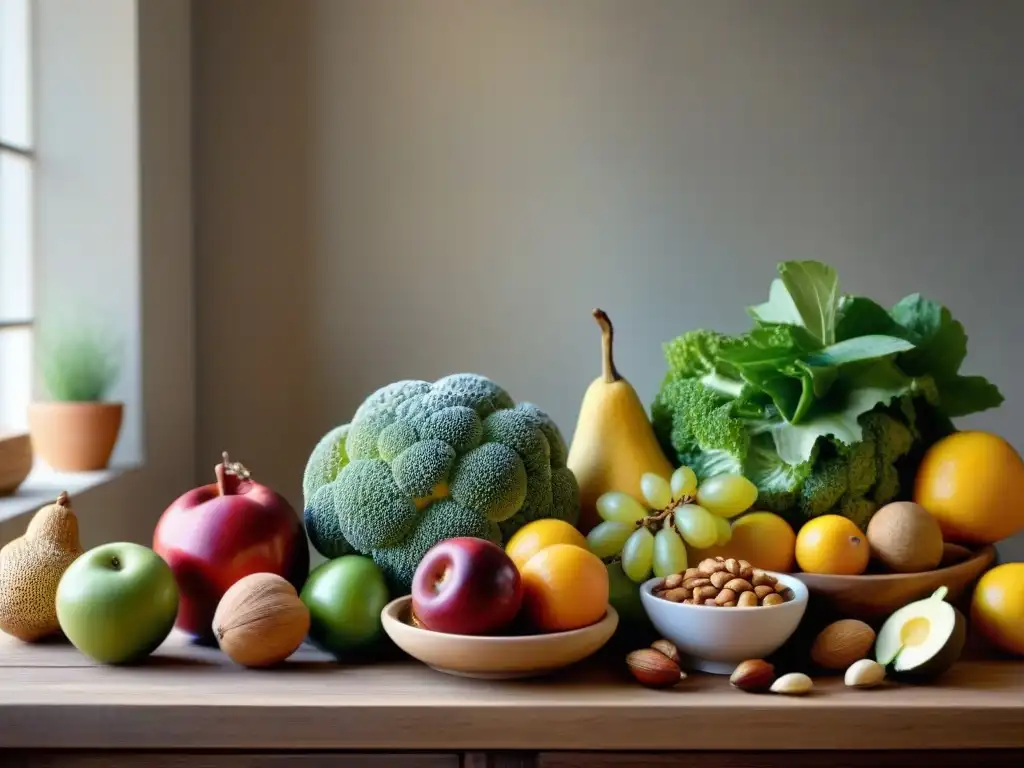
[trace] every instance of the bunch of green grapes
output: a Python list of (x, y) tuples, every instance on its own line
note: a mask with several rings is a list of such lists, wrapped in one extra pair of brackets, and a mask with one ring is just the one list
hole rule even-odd
[(684, 571), (688, 567), (687, 546), (698, 549), (724, 545), (731, 539), (730, 519), (749, 509), (757, 499), (757, 487), (743, 475), (722, 474), (707, 479), (699, 487), (695, 472), (684, 466), (675, 470), (669, 480), (653, 473), (645, 473), (641, 478), (641, 490), (649, 510), (628, 493), (613, 491), (605, 493), (595, 503), (602, 521), (588, 533), (588, 544), (592, 552), (603, 559), (620, 557), (623, 570), (632, 581), (640, 583), (654, 575), (660, 577)]

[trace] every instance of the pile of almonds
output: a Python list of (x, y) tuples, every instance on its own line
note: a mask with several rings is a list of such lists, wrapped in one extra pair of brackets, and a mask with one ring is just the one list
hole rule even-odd
[(728, 607), (750, 607), (778, 605), (793, 599), (793, 591), (779, 583), (775, 577), (741, 559), (716, 557), (704, 559), (696, 568), (688, 568), (685, 572), (667, 575), (652, 591), (655, 596), (674, 602), (686, 604)]

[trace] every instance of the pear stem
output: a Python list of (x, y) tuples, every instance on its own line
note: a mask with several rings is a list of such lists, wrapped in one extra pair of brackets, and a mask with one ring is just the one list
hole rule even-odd
[(69, 497), (67, 491), (61, 491), (56, 500), (56, 503), (58, 506), (67, 507), (69, 503)]
[(602, 330), (602, 377), (605, 383), (613, 383), (622, 379), (614, 364), (613, 351), (613, 341), (614, 331), (609, 316), (600, 308), (592, 310), (593, 316)]

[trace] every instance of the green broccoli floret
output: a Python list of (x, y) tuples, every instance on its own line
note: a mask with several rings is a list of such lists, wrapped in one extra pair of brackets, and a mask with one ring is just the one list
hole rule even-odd
[(431, 383), (406, 380), (379, 389), (360, 405), (350, 425), (334, 429), (319, 442), (309, 462), (303, 484), (308, 532), (315, 548), (329, 558), (341, 551), (371, 555), (395, 586), (407, 590), (422, 555), (439, 540), (456, 536), (478, 536), (500, 543), (527, 522), (551, 516), (576, 524), (579, 511), (579, 489), (574, 474), (564, 466), (568, 449), (560, 432), (548, 415), (530, 403), (517, 404), (495, 383), (477, 374), (456, 374)]
[(351, 427), (346, 424), (333, 429), (320, 439), (308, 459), (303, 478), (303, 495), (305, 500), (303, 518), (307, 535), (314, 547), (326, 556), (332, 558), (352, 553), (353, 549), (343, 537), (334, 511), (333, 488), (331, 484), (349, 460), (344, 444)]
[(733, 417), (732, 406), (735, 401), (698, 379), (675, 376), (665, 381), (652, 405), (652, 421), (655, 432), (668, 454), (677, 456), (680, 463), (690, 467), (701, 480), (716, 474), (741, 472), (750, 445), (750, 435), (746, 421)]

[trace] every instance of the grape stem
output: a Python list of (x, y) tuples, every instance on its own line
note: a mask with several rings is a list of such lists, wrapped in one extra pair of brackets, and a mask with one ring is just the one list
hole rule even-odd
[(670, 526), (674, 523), (673, 514), (678, 508), (686, 504), (692, 503), (696, 500), (696, 496), (684, 496), (678, 500), (673, 501), (665, 508), (643, 518), (636, 522), (636, 528), (645, 527), (649, 529), (654, 529), (658, 527), (658, 524), (664, 521)]

